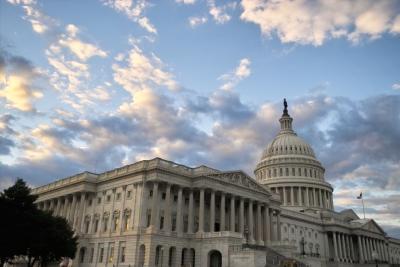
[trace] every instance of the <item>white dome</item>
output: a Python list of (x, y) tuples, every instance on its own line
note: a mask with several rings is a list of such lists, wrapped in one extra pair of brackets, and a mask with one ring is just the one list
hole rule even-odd
[(305, 208), (320, 209), (333, 209), (332, 194), (333, 189), (329, 183), (325, 182), (324, 177), (325, 170), (321, 164), (317, 159), (311, 146), (296, 134), (292, 128), (292, 119), (288, 113), (286, 100), (282, 117), (279, 120), (281, 127), (280, 131), (274, 139), (266, 148), (263, 152), (260, 160), (254, 172), (258, 182), (268, 186), (272, 191), (280, 194), (283, 205), (297, 210), (301, 210)]

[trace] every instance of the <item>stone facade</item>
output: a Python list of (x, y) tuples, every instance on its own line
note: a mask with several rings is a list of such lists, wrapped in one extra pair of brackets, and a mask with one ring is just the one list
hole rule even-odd
[(49, 210), (55, 215), (65, 217), (79, 237), (79, 247), (72, 265), (93, 267), (120, 266), (166, 266), (209, 266), (222, 267), (279, 265), (292, 259), (301, 264), (312, 266), (349, 266), (373, 264), (377, 259), (381, 264), (394, 263), (400, 264), (400, 240), (388, 237), (373, 219), (360, 219), (351, 209), (335, 213), (332, 198), (333, 187), (324, 180), (324, 169), (316, 158), (311, 147), (299, 138), (292, 129), (292, 119), (286, 111), (281, 117), (281, 132), (267, 148), (255, 170), (256, 180), (241, 171), (224, 172), (204, 166), (191, 168), (158, 158), (142, 161), (100, 174), (86, 172), (34, 189), (33, 193), (38, 195), (37, 205), (44, 210)]

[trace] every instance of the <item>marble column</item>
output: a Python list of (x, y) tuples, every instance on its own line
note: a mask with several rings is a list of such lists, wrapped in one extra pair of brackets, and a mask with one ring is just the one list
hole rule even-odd
[(359, 262), (360, 264), (364, 262), (365, 261), (364, 257), (363, 248), (361, 241), (361, 237), (359, 236), (357, 236), (358, 245), (359, 255)]
[[(157, 224), (158, 216), (159, 203), (158, 196), (158, 182), (154, 182), (153, 185), (152, 203), (151, 216), (151, 220), (150, 227), (153, 229), (155, 229)], [(113, 216), (111, 213), (110, 216)]]
[(80, 194), (80, 198), (79, 207), (76, 213), (78, 215), (76, 215), (74, 223), (75, 229), (76, 230), (79, 232), (81, 231), (81, 226), (80, 228), (81, 223), (81, 219), (82, 221), (84, 216), (83, 211), (84, 213), (84, 208), (86, 197), (86, 193), (84, 192)]
[(339, 261), (343, 261), (342, 245), (341, 238), (341, 233), (338, 232), (337, 235), (338, 251), (338, 255)]
[(74, 194), (72, 196), (72, 202), (71, 206), (69, 210), (69, 213), (68, 220), (71, 225), (72, 226), (74, 218), (75, 208), (77, 200), (77, 196), (78, 195)]
[(318, 189), (319, 195), (319, 207), (323, 208), (322, 194), (322, 190), (320, 189)]
[(188, 219), (188, 231), (189, 233), (193, 233), (193, 225), (194, 217), (193, 219), (194, 209), (194, 201), (193, 190), (191, 190), (189, 194), (189, 202)]
[(270, 221), (269, 208), (267, 204), (265, 204), (264, 207), (264, 238), (265, 246), (270, 240), (271, 233), (270, 228)]
[(280, 211), (276, 211), (277, 213), (277, 240), (280, 241), (281, 241), (281, 231), (280, 216)]
[(67, 215), (68, 215), (69, 198), (68, 196), (67, 196), (64, 197), (64, 201), (63, 210), (61, 216), (65, 218), (66, 219), (68, 219)]
[(339, 261), (338, 252), (337, 236), (336, 232), (332, 232), (333, 243), (334, 247), (334, 261), (337, 261), (335, 262)]
[(200, 190), (200, 195), (199, 212), (199, 227), (198, 232), (204, 232), (204, 198), (205, 190), (206, 189), (202, 188)]
[(210, 218), (209, 216), (210, 222), (210, 232), (214, 232), (215, 220), (215, 191), (212, 190), (211, 192), (210, 203)]
[(171, 219), (171, 205), (172, 207), (171, 198), (171, 184), (168, 183), (166, 186), (165, 206), (164, 213), (165, 222), (164, 223), (164, 228), (163, 230), (167, 233), (169, 233), (171, 230), (171, 224), (172, 226)]
[(286, 206), (288, 205), (286, 191), (286, 187), (282, 187), (283, 193), (283, 205)]
[[(176, 224), (177, 234), (180, 235), (181, 235), (183, 231), (183, 188), (181, 187), (180, 186), (178, 190), (178, 194), (177, 213)], [(203, 199), (203, 208), (204, 206), (204, 198)], [(203, 209), (203, 213), (204, 215), (204, 211)], [(204, 218), (203, 221), (204, 223)], [(202, 192), (204, 193), (204, 191)], [(204, 194), (202, 195), (204, 196)]]
[(317, 207), (317, 201), (316, 190), (317, 189), (313, 188), (313, 206), (316, 207)]
[(56, 216), (60, 216), (61, 208), (61, 198), (59, 198), (61, 197), (57, 198), (57, 204), (56, 209), (54, 215)]
[(303, 205), (302, 196), (302, 187), (298, 187), (298, 205), (301, 206)]
[(294, 206), (295, 205), (294, 196), (294, 189), (292, 185), (290, 188), (291, 193), (290, 191), (291, 195), (291, 206)]
[(356, 261), (355, 252), (354, 247), (353, 238), (350, 234), (349, 238), (350, 250), (351, 260), (352, 262)]
[(254, 224), (253, 217), (254, 219), (253, 210), (253, 203), (251, 199), (249, 199), (248, 206), (248, 228), (249, 238), (249, 242), (252, 243), (254, 242), (254, 234), (253, 230)]
[(306, 192), (306, 206), (309, 207), (310, 207), (310, 203), (309, 192), (309, 188), (307, 187), (305, 188)]
[(350, 252), (348, 239), (348, 235), (346, 234), (344, 234), (343, 237), (344, 246), (345, 250), (344, 249), (345, 254), (346, 262), (350, 262)]
[(244, 234), (244, 220), (245, 222), (244, 213), (244, 199), (242, 198), (240, 198), (240, 207), (239, 214), (240, 212), (239, 217), (239, 229), (240, 227), (239, 232), (243, 234)]
[(230, 202), (230, 230), (231, 232), (235, 232), (235, 216), (236, 218), (235, 211), (235, 196), (231, 195)]
[(221, 231), (225, 231), (225, 200), (225, 193), (223, 192), (221, 192), (220, 205), (220, 227)]
[(257, 244), (261, 245), (262, 237), (262, 225), (261, 208), (261, 204), (259, 201), (257, 204), (257, 237), (256, 235)]

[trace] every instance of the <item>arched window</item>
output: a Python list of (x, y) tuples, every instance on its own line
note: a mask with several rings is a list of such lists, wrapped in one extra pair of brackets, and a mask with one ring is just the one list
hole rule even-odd
[(145, 254), (145, 246), (146, 245), (142, 244), (139, 249), (139, 267), (143, 267), (144, 266)]

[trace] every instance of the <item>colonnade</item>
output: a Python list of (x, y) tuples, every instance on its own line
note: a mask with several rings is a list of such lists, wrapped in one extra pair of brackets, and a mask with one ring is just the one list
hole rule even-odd
[[(266, 244), (267, 242), (281, 239), (280, 215), (280, 210), (270, 207), (268, 203), (258, 201), (254, 199), (215, 190), (211, 188), (186, 188), (168, 183), (152, 182), (152, 195), (150, 223), (149, 228), (155, 231), (163, 230), (165, 232), (176, 231), (179, 236), (184, 232), (183, 218), (185, 212), (187, 215), (187, 222), (186, 233), (220, 232), (227, 231), (240, 233), (247, 235), (249, 242), (259, 244)], [(176, 223), (175, 229), (172, 229), (172, 185), (177, 192)], [(163, 213), (163, 226), (160, 225), (160, 199), (159, 194), (164, 194), (165, 200), (165, 207)], [(196, 214), (198, 219), (198, 225), (196, 230), (195, 228), (194, 221)], [(184, 198), (188, 198), (187, 210), (185, 211)], [(274, 229), (274, 220), (279, 227)], [(206, 219), (210, 221), (206, 230)], [(219, 215), (216, 211), (217, 206), (219, 207)], [(197, 207), (198, 214), (195, 213)], [(161, 187), (164, 191), (160, 192)]]
[(298, 206), (317, 207), (322, 208), (333, 209), (333, 202), (332, 193), (328, 190), (320, 188), (311, 187), (293, 186), (286, 186), (282, 187), (271, 187), (271, 190), (281, 195), (282, 201), (284, 206)]
[(83, 221), (84, 212), (85, 206), (86, 195), (89, 194), (85, 192), (81, 192), (77, 193), (70, 194), (63, 196), (40, 202), (38, 204), (39, 209), (46, 211), (51, 211), (54, 216), (58, 216), (63, 217), (68, 221), (74, 230), (81, 229), (80, 226)]
[(377, 253), (377, 260), (381, 262), (387, 262), (389, 258), (387, 247), (384, 240), (359, 235), (355, 236), (340, 232), (332, 232), (334, 259), (336, 261), (352, 263), (357, 262), (362, 263), (375, 261), (376, 259), (372, 257), (374, 251)]

